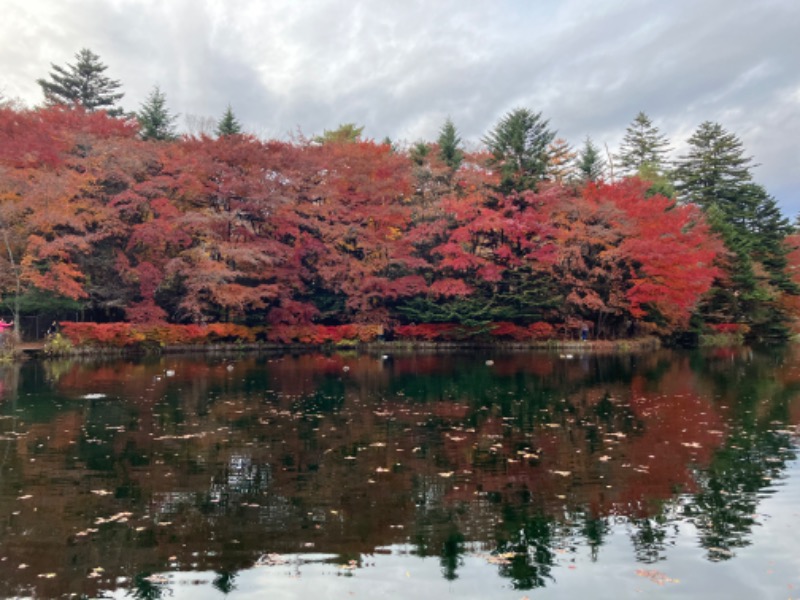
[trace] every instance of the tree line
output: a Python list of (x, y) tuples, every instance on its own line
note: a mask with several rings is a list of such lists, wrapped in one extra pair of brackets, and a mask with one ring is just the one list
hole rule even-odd
[(96, 321), (196, 323), (227, 322), (275, 327), (309, 324), (372, 323), (388, 329), (409, 324), (458, 326), (475, 333), (498, 327), (517, 340), (541, 330), (570, 335), (587, 326), (596, 337), (719, 331), (766, 337), (787, 337), (797, 311), (798, 284), (790, 266), (798, 261), (794, 231), (772, 197), (752, 177), (752, 161), (736, 136), (714, 122), (703, 122), (688, 141), (688, 153), (673, 162), (668, 159), (671, 144), (643, 112), (628, 127), (618, 152), (604, 155), (589, 137), (575, 152), (540, 113), (523, 107), (508, 112), (482, 139), (484, 149), (468, 153), (453, 122), (447, 119), (435, 140), (405, 147), (363, 139), (363, 129), (352, 123), (292, 142), (261, 140), (245, 132), (229, 105), (212, 135), (178, 136), (163, 93), (156, 87), (134, 116), (118, 107), (120, 83), (104, 76), (106, 68), (94, 52), (81, 50), (74, 65), (54, 66), (49, 78), (39, 80), (46, 99), (43, 107), (25, 108), (6, 102), (0, 109), (0, 290), (3, 306), (18, 321), (23, 314), (63, 315), (70, 311)]

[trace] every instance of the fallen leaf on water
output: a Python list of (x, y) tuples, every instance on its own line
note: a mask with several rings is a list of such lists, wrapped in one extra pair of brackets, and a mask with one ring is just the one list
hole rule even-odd
[(112, 492), (105, 490), (99, 489), (101, 490), (91, 490), (91, 493), (96, 495), (103, 496), (111, 495), (113, 493)]
[(444, 478), (448, 478), (452, 476), (455, 473), (451, 471), (449, 472), (442, 472), (438, 473), (439, 476)]
[(256, 561), (256, 566), (268, 566), (281, 565), (286, 564), (287, 561), (280, 555), (275, 553), (270, 553), (262, 556)]
[(643, 577), (659, 585), (663, 585), (666, 583), (679, 583), (679, 580), (670, 578), (662, 572), (655, 570), (651, 570), (639, 569), (635, 572), (638, 576)]
[(56, 573), (52, 572), (50, 573), (41, 573), (37, 575), (38, 578), (42, 578), (49, 579), (54, 578), (56, 577)]
[(553, 470), (552, 473), (563, 477), (567, 477), (571, 475), (571, 471), (567, 471)]
[(20, 496), (16, 499), (21, 500), (26, 500), (32, 498), (33, 496), (29, 494), (25, 494), (27, 495)]

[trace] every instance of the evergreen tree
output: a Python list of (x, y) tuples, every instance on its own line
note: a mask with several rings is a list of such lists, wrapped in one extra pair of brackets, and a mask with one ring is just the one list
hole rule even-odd
[(464, 154), (460, 147), (461, 143), (461, 139), (455, 127), (449, 117), (442, 126), (438, 140), (440, 158), (450, 167), (452, 171), (457, 171), (463, 160)]
[(103, 74), (108, 67), (101, 63), (99, 56), (84, 48), (75, 55), (77, 62), (73, 65), (69, 64), (65, 67), (51, 64), (53, 71), (49, 74), (50, 80), (42, 79), (36, 80), (42, 89), (48, 104), (80, 105), (89, 111), (106, 110), (111, 116), (122, 116), (123, 109), (114, 105), (125, 95), (116, 91), (121, 85), (119, 81), (110, 79)]
[(502, 177), (500, 189), (505, 193), (533, 189), (546, 175), (549, 159), (549, 147), (557, 134), (548, 128), (549, 121), (542, 118), (541, 113), (535, 113), (527, 109), (520, 108), (511, 111), (500, 120), (493, 130), (482, 139), (492, 155), (491, 164), (500, 168)]
[(217, 137), (223, 137), (231, 135), (242, 134), (242, 127), (238, 120), (235, 116), (230, 105), (229, 104), (226, 110), (218, 124), (216, 131)]
[(782, 294), (796, 294), (800, 292), (789, 276), (785, 238), (791, 231), (790, 222), (781, 215), (775, 201), (762, 186), (753, 183), (750, 171), (752, 158), (745, 155), (742, 142), (717, 123), (704, 122), (689, 140), (689, 152), (680, 159), (676, 170), (677, 188), (683, 200), (697, 204), (704, 209), (714, 230), (721, 236), (731, 253), (726, 269), (726, 280), (713, 290), (704, 308), (705, 314), (713, 320), (731, 319), (749, 325), (753, 336), (782, 337), (788, 334), (787, 325), (789, 318), (779, 301)]
[(750, 169), (752, 158), (745, 156), (742, 143), (735, 135), (724, 130), (720, 124), (707, 121), (701, 124), (689, 140), (689, 152), (678, 160), (675, 175), (677, 182), (676, 188), (684, 201), (694, 203), (706, 209), (716, 204), (726, 213), (731, 208), (729, 204), (734, 201), (741, 186), (751, 181)]
[(596, 181), (602, 177), (605, 166), (605, 162), (600, 153), (600, 150), (595, 146), (590, 137), (587, 137), (582, 148), (579, 152), (576, 162), (576, 167), (580, 180), (584, 182), (592, 181)]
[(166, 107), (166, 99), (164, 93), (160, 90), (158, 86), (155, 86), (141, 107), (136, 116), (140, 126), (140, 134), (143, 140), (173, 140), (177, 138), (174, 127), (174, 123), (177, 117), (176, 115), (171, 115)]
[(426, 161), (431, 148), (426, 142), (420, 140), (413, 144), (409, 151), (409, 156), (413, 163), (421, 167)]
[(658, 172), (663, 172), (666, 165), (666, 156), (669, 151), (669, 142), (652, 123), (647, 115), (643, 112), (639, 112), (632, 123), (627, 129), (617, 159), (624, 174), (631, 175), (639, 174), (642, 168), (648, 166)]

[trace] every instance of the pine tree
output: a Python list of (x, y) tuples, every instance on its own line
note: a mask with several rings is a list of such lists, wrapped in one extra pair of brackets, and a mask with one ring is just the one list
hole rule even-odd
[(229, 104), (226, 110), (218, 124), (216, 131), (217, 137), (223, 137), (231, 135), (242, 134), (242, 127), (238, 120), (235, 116), (230, 105)]
[(121, 85), (119, 81), (110, 79), (103, 74), (108, 67), (101, 63), (99, 56), (84, 48), (75, 55), (77, 61), (75, 65), (67, 64), (66, 68), (51, 63), (53, 70), (49, 75), (50, 80), (40, 79), (36, 80), (42, 89), (48, 104), (78, 105), (89, 111), (106, 110), (111, 116), (121, 116), (123, 112), (122, 108), (114, 106), (125, 94), (116, 91)]
[(174, 123), (177, 117), (176, 115), (171, 115), (166, 107), (166, 99), (164, 93), (160, 90), (158, 86), (155, 86), (137, 114), (137, 119), (140, 126), (140, 134), (143, 140), (173, 140), (177, 138), (174, 127)]
[(590, 137), (587, 137), (582, 148), (579, 152), (576, 162), (576, 167), (580, 180), (584, 182), (592, 181), (596, 181), (602, 177), (605, 166), (605, 162), (600, 153), (600, 150), (595, 146)]
[(500, 120), (493, 130), (482, 139), (492, 155), (491, 164), (500, 168), (502, 177), (500, 189), (505, 193), (536, 188), (537, 184), (546, 176), (549, 159), (549, 147), (557, 134), (548, 128), (549, 121), (542, 118), (541, 113), (535, 113), (527, 109), (521, 108), (511, 111)]
[(740, 187), (752, 180), (750, 172), (752, 158), (745, 156), (742, 143), (735, 135), (725, 131), (720, 124), (707, 121), (701, 124), (689, 140), (689, 152), (678, 160), (675, 175), (677, 182), (676, 188), (684, 201), (694, 203), (706, 209), (717, 204), (725, 213), (731, 210), (730, 203), (734, 202)]
[(717, 123), (703, 122), (689, 140), (689, 152), (680, 159), (676, 170), (677, 188), (683, 201), (695, 203), (704, 209), (713, 228), (723, 239), (731, 254), (726, 268), (728, 281), (713, 290), (705, 307), (705, 313), (716, 320), (727, 318), (748, 324), (754, 336), (782, 337), (788, 334), (787, 323), (789, 318), (779, 301), (782, 294), (796, 295), (799, 291), (789, 276), (785, 238), (792, 231), (788, 220), (782, 216), (775, 201), (762, 186), (753, 183), (750, 171), (752, 158), (745, 155), (742, 142)]
[(450, 118), (448, 118), (442, 127), (438, 138), (439, 152), (440, 158), (449, 166), (452, 171), (456, 171), (462, 163), (464, 156), (461, 146), (461, 139), (455, 127)]
[(663, 172), (666, 166), (666, 156), (669, 151), (669, 142), (652, 123), (647, 115), (643, 112), (639, 112), (632, 123), (627, 129), (620, 148), (618, 162), (624, 174), (631, 175), (639, 174), (643, 167), (649, 167), (657, 172)]

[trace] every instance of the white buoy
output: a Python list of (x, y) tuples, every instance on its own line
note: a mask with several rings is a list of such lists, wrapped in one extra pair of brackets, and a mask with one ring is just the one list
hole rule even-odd
[(485, 363), (488, 366), (492, 366), (494, 365), (494, 361), (490, 359), (488, 360), (486, 360)]
[(345, 372), (348, 372), (350, 369), (350, 367), (346, 365), (345, 365), (342, 370)]
[(226, 369), (230, 372), (234, 370), (234, 366), (232, 364), (228, 364), (230, 365), (227, 365)]
[(390, 359), (389, 355), (385, 354), (384, 353), (381, 357), (382, 360), (385, 361)]
[(175, 370), (169, 369), (165, 371), (165, 375), (168, 377), (172, 377), (175, 376)]

